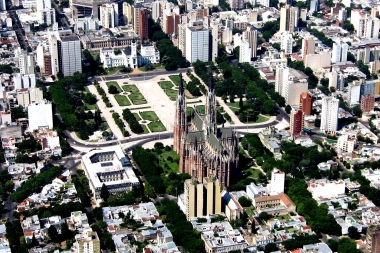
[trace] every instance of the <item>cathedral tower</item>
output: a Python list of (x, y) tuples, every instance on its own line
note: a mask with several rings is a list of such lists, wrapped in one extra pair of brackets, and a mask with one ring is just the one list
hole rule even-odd
[(211, 130), (211, 133), (215, 134), (216, 132), (217, 127), (216, 116), (217, 112), (216, 111), (216, 102), (214, 88), (214, 84), (212, 75), (212, 71), (210, 69), (209, 84), (209, 89), (207, 98), (206, 102), (206, 106), (205, 111), (210, 130)]
[(180, 84), (177, 98), (176, 103), (175, 122), (174, 123), (174, 135), (173, 133), (174, 142), (173, 146), (175, 151), (180, 154), (181, 148), (181, 138), (184, 133), (187, 133), (187, 113), (186, 109), (187, 109), (185, 96), (184, 93), (184, 88), (183, 84), (182, 73), (180, 75)]

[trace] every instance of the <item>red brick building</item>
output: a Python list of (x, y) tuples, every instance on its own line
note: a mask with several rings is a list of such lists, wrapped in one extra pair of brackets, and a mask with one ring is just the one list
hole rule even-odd
[(302, 92), (300, 96), (300, 108), (304, 114), (305, 115), (311, 115), (312, 107), (312, 96), (307, 92)]
[(142, 41), (143, 40), (148, 40), (148, 21), (149, 13), (148, 9), (143, 8), (145, 9), (139, 9), (139, 35)]
[(299, 136), (301, 132), (303, 129), (303, 123), (304, 115), (301, 109), (296, 111), (293, 111), (290, 116), (290, 134), (294, 136)]
[(374, 109), (375, 98), (373, 94), (366, 94), (361, 97), (361, 110), (365, 113), (367, 113), (373, 111)]
[(205, 177), (213, 176), (219, 180), (222, 188), (230, 184), (230, 174), (237, 169), (239, 155), (238, 152), (238, 139), (232, 128), (217, 128), (216, 117), (216, 104), (212, 76), (210, 78), (209, 91), (206, 103), (205, 114), (195, 111), (190, 117), (190, 122), (187, 121), (187, 110), (182, 78), (182, 75), (176, 104), (176, 110), (174, 126), (174, 150), (179, 153), (180, 158), (179, 165), (179, 169), (181, 173), (187, 173), (200, 181)]

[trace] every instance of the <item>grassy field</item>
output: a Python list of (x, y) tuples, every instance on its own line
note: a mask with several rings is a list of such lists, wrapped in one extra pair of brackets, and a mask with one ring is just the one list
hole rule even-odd
[(189, 116), (193, 113), (194, 109), (193, 107), (187, 107), (187, 116)]
[(175, 101), (177, 97), (178, 91), (171, 89), (166, 89), (165, 91), (166, 95), (171, 99), (169, 100)]
[(154, 121), (156, 122), (152, 122), (148, 124), (148, 126), (151, 132), (159, 132), (166, 131), (166, 130), (165, 126), (160, 122), (162, 121)]
[(197, 111), (201, 113), (201, 114), (205, 114), (205, 105), (199, 105), (197, 106), (196, 107)]
[(107, 87), (111, 87), (109, 86), (113, 85), (117, 88), (118, 92), (122, 92), (122, 90), (116, 81), (109, 81), (111, 82), (106, 82)]
[(107, 68), (105, 69), (106, 75), (111, 75), (115, 74), (119, 69), (120, 71), (120, 67), (114, 67), (112, 68)]
[(180, 84), (180, 79), (179, 75), (170, 75), (169, 77), (173, 83), (177, 86), (181, 85)]
[(90, 104), (85, 103), (85, 106), (87, 110), (94, 110), (98, 109), (98, 108), (97, 104), (90, 105)]
[(135, 92), (130, 95), (129, 94), (129, 98), (134, 105), (137, 105), (146, 104), (147, 102), (144, 97), (140, 92)]
[(158, 121), (159, 119), (155, 112), (153, 111), (143, 111), (145, 112), (140, 112), (140, 116), (145, 120), (154, 121)]
[[(171, 150), (167, 151), (164, 150), (163, 149), (161, 154), (156, 154), (158, 153), (154, 152), (155, 156), (159, 158), (160, 162), (160, 165), (163, 169), (165, 173), (171, 173), (169, 172), (177, 173), (179, 168), (179, 156), (175, 151)], [(169, 168), (166, 168), (168, 167), (164, 164), (167, 164)]]
[(252, 206), (250, 207), (244, 207), (244, 210), (248, 216), (249, 217), (253, 216), (254, 214), (254, 210), (256, 209)]
[(138, 87), (137, 89), (136, 85), (132, 85), (134, 84), (130, 85), (124, 85), (122, 86), (124, 91), (133, 93), (138, 92), (139, 92)]
[(114, 96), (116, 100), (120, 107), (121, 106), (127, 106), (131, 105), (130, 101), (129, 100), (126, 96), (122, 95), (118, 95), (118, 94)]
[(137, 121), (140, 121), (141, 119), (141, 118), (138, 113), (133, 113), (133, 114)]
[(172, 82), (168, 81), (161, 81), (157, 83), (159, 84), (161, 88), (165, 90), (166, 89), (170, 89), (174, 86)]
[(141, 125), (144, 131), (143, 134), (145, 134), (150, 133), (149, 128), (148, 130), (147, 126), (142, 124), (143, 125)]
[(264, 116), (260, 114), (258, 117), (258, 120), (256, 121), (249, 121), (249, 123), (260, 123), (265, 122), (269, 120), (269, 117)]

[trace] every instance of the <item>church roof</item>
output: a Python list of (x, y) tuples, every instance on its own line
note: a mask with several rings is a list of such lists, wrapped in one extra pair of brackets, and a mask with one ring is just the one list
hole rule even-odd
[(223, 151), (223, 148), (218, 139), (214, 134), (211, 134), (209, 139), (209, 143), (212, 147), (214, 150), (219, 151)]
[(222, 128), (220, 129), (221, 133), (221, 137), (224, 138), (229, 138), (233, 137), (234, 134), (232, 129), (230, 128)]
[(186, 136), (186, 141), (192, 143), (197, 142), (195, 141), (200, 141), (200, 142), (205, 140), (204, 132), (202, 131), (199, 131), (195, 132), (189, 132)]
[(131, 47), (129, 46), (125, 48), (124, 51), (125, 55), (128, 56), (132, 54)]
[(192, 120), (197, 129), (198, 131), (199, 129), (199, 131), (203, 129), (203, 120), (201, 116), (200, 114), (199, 116), (199, 113), (195, 111), (194, 116), (194, 118)]

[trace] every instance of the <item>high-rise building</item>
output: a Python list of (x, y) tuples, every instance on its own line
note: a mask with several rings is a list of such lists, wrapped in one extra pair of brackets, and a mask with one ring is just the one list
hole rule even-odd
[(333, 63), (342, 62), (346, 62), (347, 60), (348, 44), (340, 40), (338, 42), (333, 44), (332, 53), (332, 57), (331, 62)]
[(378, 39), (379, 35), (380, 24), (380, 20), (379, 19), (375, 17), (375, 18), (370, 17), (365, 20), (365, 34), (363, 37), (367, 38), (371, 38)]
[(74, 75), (75, 72), (82, 72), (81, 43), (77, 35), (71, 35), (69, 36), (61, 36), (60, 39), (61, 48), (60, 67), (60, 72), (65, 76), (70, 76)]
[(285, 102), (290, 105), (299, 105), (299, 99), (302, 92), (306, 92), (308, 88), (307, 79), (300, 79), (297, 77), (298, 72), (284, 65), (278, 65), (276, 69), (275, 86), (275, 91), (285, 98)]
[(283, 50), (285, 54), (290, 55), (288, 54), (292, 54), (293, 44), (293, 39), (292, 34), (288, 32), (284, 32), (284, 33), (281, 37), (281, 50)]
[(135, 33), (139, 36), (141, 40), (148, 40), (148, 23), (149, 11), (145, 8), (144, 8), (142, 4), (138, 3), (133, 5), (133, 26)]
[(285, 173), (275, 168), (272, 172), (271, 175), (270, 189), (271, 195), (276, 195), (284, 192), (285, 177)]
[(197, 217), (214, 214), (221, 214), (221, 191), (220, 184), (218, 180), (213, 178), (204, 178), (202, 183), (195, 179), (189, 179), (184, 182), (184, 198), (185, 214), (188, 219), (195, 217)]
[(231, 176), (237, 168), (238, 160), (238, 140), (236, 135), (232, 128), (217, 128), (216, 117), (216, 105), (215, 94), (212, 76), (210, 73), (210, 81), (208, 94), (206, 99), (205, 114), (202, 114), (196, 110), (187, 123), (186, 103), (180, 101), (185, 101), (183, 82), (181, 78), (175, 115), (174, 130), (174, 150), (179, 153), (179, 171), (182, 173), (189, 173), (192, 178), (197, 178), (200, 182), (205, 177), (214, 177), (218, 179), (222, 188), (229, 185)]
[(300, 108), (304, 114), (308, 116), (311, 115), (312, 109), (312, 103), (313, 105), (312, 96), (307, 92), (302, 92), (300, 96)]
[(334, 133), (337, 131), (338, 125), (338, 119), (339, 103), (339, 99), (338, 99), (334, 97), (326, 97), (322, 98), (322, 104), (321, 121), (320, 130), (322, 131)]
[(182, 56), (186, 57), (186, 29), (188, 25), (189, 24), (183, 23), (178, 25), (178, 47), (180, 51), (181, 49), (182, 55)]
[(299, 136), (300, 134), (303, 129), (304, 115), (302, 111), (303, 110), (293, 110), (290, 115), (290, 134), (293, 136)]
[(306, 59), (306, 55), (310, 54), (314, 54), (315, 52), (315, 42), (313, 37), (311, 36), (306, 36), (302, 41), (302, 51), (301, 51), (304, 62)]
[(379, 35), (380, 21), (377, 17), (372, 17), (367, 14), (364, 10), (358, 9), (353, 9), (351, 12), (351, 16), (350, 21), (354, 27), (356, 31), (358, 37), (363, 38), (372, 38), (377, 39)]
[(155, 1), (153, 2), (152, 3), (152, 18), (156, 23), (157, 21), (161, 16), (161, 2), (159, 1)]
[(211, 61), (215, 61), (215, 59), (218, 55), (218, 51), (219, 37), (219, 30), (217, 22), (213, 22), (210, 24), (211, 30), (211, 48), (212, 46), (211, 55)]
[(83, 232), (85, 233), (75, 235), (75, 241), (76, 239), (75, 245), (76, 253), (100, 253), (100, 241), (98, 236), (96, 232), (90, 231), (86, 232)]
[(318, 11), (319, 9), (319, 1), (317, 0), (311, 0), (310, 3), (310, 11), (313, 12)]
[(248, 41), (244, 40), (243, 39), (240, 43), (239, 52), (239, 63), (245, 63), (243, 62), (249, 63), (251, 60), (251, 49)]
[(251, 55), (250, 57), (252, 58), (257, 56), (257, 31), (253, 29), (254, 28), (250, 25), (248, 25), (246, 29), (242, 34), (244, 40), (248, 41), (250, 49), (251, 49)]
[(280, 94), (282, 94), (283, 87), (288, 80), (289, 74), (289, 68), (284, 64), (280, 64), (276, 66), (276, 70), (275, 85), (275, 91), (279, 93)]
[(244, 6), (245, 2), (242, 0), (228, 0), (228, 4), (229, 3), (231, 9), (240, 9), (244, 8)]
[[(124, 23), (127, 25), (128, 24), (132, 24), (133, 22), (133, 5), (130, 4), (126, 2), (124, 2), (122, 6), (123, 16)], [(155, 1), (154, 3), (156, 3)]]
[(34, 74), (35, 69), (35, 65), (34, 54), (30, 52), (30, 53), (25, 50), (20, 49), (17, 53), (18, 57), (18, 61), (19, 65), (18, 65), (21, 74)]
[(36, 12), (39, 20), (38, 21), (39, 24), (43, 24), (50, 25), (55, 23), (56, 22), (55, 15), (55, 10), (51, 5), (51, 0), (37, 0), (36, 3)]
[(29, 130), (32, 131), (40, 129), (40, 128), (53, 129), (53, 122), (52, 105), (51, 103), (45, 100), (46, 101), (42, 101), (39, 103), (34, 103), (29, 105), (28, 108), (28, 112)]
[(366, 94), (361, 97), (361, 101), (360, 106), (361, 104), (361, 110), (365, 113), (366, 113), (370, 112), (374, 110), (375, 98), (376, 97), (372, 94)]
[(198, 60), (206, 62), (210, 61), (210, 48), (211, 50), (210, 41), (210, 30), (201, 26), (186, 27), (186, 59), (191, 63), (192, 63)]
[(100, 5), (100, 25), (104, 27), (105, 28), (111, 28), (119, 26), (119, 19), (118, 4), (116, 3), (111, 3), (107, 4), (103, 4), (101, 7)]
[(366, 238), (366, 245), (364, 251), (366, 253), (380, 253), (380, 226), (378, 225), (372, 225), (367, 229)]
[[(6, 9), (6, 1), (4, 0), (0, 0), (0, 11), (5, 11)], [(16, 6), (18, 6), (17, 4)]]
[(166, 34), (170, 36), (175, 35), (175, 36), (178, 35), (179, 16), (175, 13), (173, 12), (171, 13), (163, 16), (162, 25), (163, 23), (163, 30)]
[(280, 15), (280, 32), (284, 32), (287, 31), (291, 33), (295, 32), (294, 31), (295, 23), (296, 16), (295, 15), (295, 8), (290, 5), (285, 5), (285, 6), (281, 8)]

